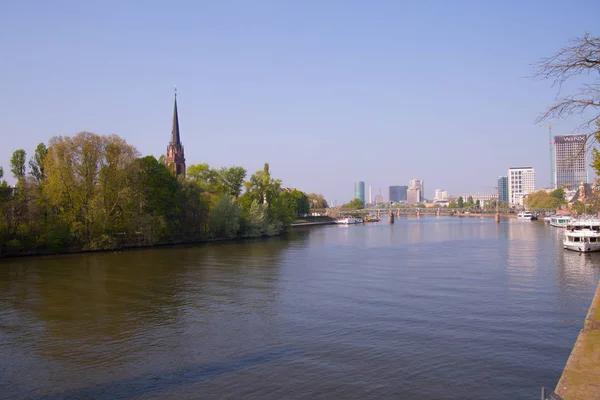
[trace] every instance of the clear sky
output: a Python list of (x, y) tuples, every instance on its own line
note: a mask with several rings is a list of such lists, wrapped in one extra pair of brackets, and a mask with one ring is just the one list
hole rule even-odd
[[(426, 196), (432, 199), (434, 188), (444, 188), (456, 196), (468, 192), (494, 192), (497, 177), (511, 166), (534, 166), (537, 186), (549, 185), (548, 132), (534, 120), (553, 101), (556, 91), (548, 82), (530, 80), (531, 64), (553, 53), (569, 39), (587, 31), (598, 36), (600, 1), (355, 1), (341, 0), (289, 1), (20, 1), (1, 1), (0, 14), (0, 163), (8, 173), (10, 154), (19, 147), (32, 154), (36, 144), (56, 135), (72, 135), (84, 130), (102, 134), (117, 133), (143, 153), (158, 156), (165, 151), (170, 135), (174, 84), (178, 87), (179, 119), (188, 164), (205, 162), (215, 167), (241, 165), (251, 173), (269, 161), (273, 175), (283, 180), (284, 185), (322, 194), (339, 203), (352, 199), (354, 180), (362, 180), (387, 197), (388, 185), (406, 185), (411, 177), (425, 180)], [(566, 134), (579, 120), (556, 121), (555, 134)]]

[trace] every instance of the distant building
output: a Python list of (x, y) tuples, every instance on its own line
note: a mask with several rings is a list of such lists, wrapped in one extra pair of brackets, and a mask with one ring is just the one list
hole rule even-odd
[(472, 197), (473, 203), (475, 203), (480, 202), (480, 206), (482, 207), (486, 204), (492, 200), (496, 199), (496, 195), (495, 193), (493, 194), (467, 194), (463, 195), (463, 199), (466, 203), (470, 197), (471, 199)]
[(389, 186), (389, 201), (392, 202), (406, 202), (407, 200), (407, 194), (408, 186)]
[(535, 175), (534, 168), (530, 167), (515, 167), (513, 168), (509, 168), (508, 173), (508, 191), (509, 203), (512, 205), (523, 205), (523, 197), (535, 190)]
[(569, 188), (574, 189), (578, 188), (581, 183), (588, 183), (588, 178), (586, 157), (587, 153), (586, 145), (587, 141), (587, 135), (583, 134), (573, 135), (554, 136), (555, 175), (554, 178), (555, 188)]
[(423, 180), (416, 179), (412, 179), (409, 183), (409, 185), (408, 189), (411, 190), (411, 189), (420, 191), (419, 192), (419, 198), (417, 202), (418, 203), (422, 202), (424, 199), (424, 184)]
[(363, 203), (364, 205), (365, 201), (365, 184), (363, 181), (359, 181), (354, 183), (354, 198), (356, 199), (360, 199)]
[(508, 203), (509, 201), (508, 179), (508, 177), (506, 176), (500, 176), (497, 181), (498, 195), (499, 201), (504, 203)]
[(435, 190), (434, 201), (443, 201), (448, 199), (448, 194), (446, 190), (442, 189), (437, 189)]
[(410, 204), (417, 204), (421, 203), (422, 195), (421, 196), (421, 191), (418, 189), (413, 189), (409, 188), (407, 191), (407, 203)]
[(171, 139), (167, 147), (166, 160), (166, 165), (174, 171), (176, 175), (183, 175), (185, 178), (186, 170), (184, 148), (181, 142), (178, 119), (177, 100), (177, 93), (175, 90), (174, 110), (173, 115)]
[(375, 202), (376, 204), (383, 203), (384, 199), (383, 195), (381, 194), (377, 194), (375, 197)]
[(369, 198), (368, 204), (372, 204), (372, 188), (370, 184), (368, 187), (369, 195), (368, 200)]

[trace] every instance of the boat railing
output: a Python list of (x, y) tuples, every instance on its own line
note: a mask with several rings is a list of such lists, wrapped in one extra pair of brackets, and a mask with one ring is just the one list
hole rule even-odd
[(563, 398), (557, 394), (551, 389), (543, 387), (542, 386), (541, 393), (541, 400), (563, 400)]

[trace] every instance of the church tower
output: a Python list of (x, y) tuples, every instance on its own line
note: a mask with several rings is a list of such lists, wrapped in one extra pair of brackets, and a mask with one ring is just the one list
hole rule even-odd
[(180, 136), (177, 105), (177, 92), (175, 88), (175, 96), (173, 117), (171, 139), (167, 147), (166, 162), (168, 167), (173, 169), (176, 175), (183, 175), (185, 178), (186, 170), (184, 148), (180, 140)]

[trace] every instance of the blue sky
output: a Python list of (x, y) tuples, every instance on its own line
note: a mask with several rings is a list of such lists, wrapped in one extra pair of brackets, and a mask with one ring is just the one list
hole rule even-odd
[[(4, 2), (0, 18), (0, 163), (8, 173), (10, 154), (19, 147), (32, 154), (36, 144), (56, 135), (72, 135), (85, 129), (100, 134), (117, 133), (143, 153), (158, 156), (165, 151), (170, 136), (173, 85), (177, 85), (181, 133), (188, 164), (206, 162), (215, 167), (241, 165), (251, 173), (269, 161), (273, 174), (287, 186), (321, 194), (340, 203), (352, 199), (354, 180), (362, 180), (387, 196), (387, 187), (416, 178), (425, 180), (426, 196), (431, 198), (436, 187), (457, 195), (469, 192), (492, 192), (497, 178), (511, 166), (533, 165), (538, 186), (549, 185), (547, 131), (534, 120), (554, 99), (556, 91), (549, 82), (530, 80), (531, 64), (587, 30), (596, 36), (600, 4), (596, 1), (265, 1), (155, 1), (133, 2), (30, 1)], [(579, 119), (555, 121), (554, 134), (568, 133)]]

